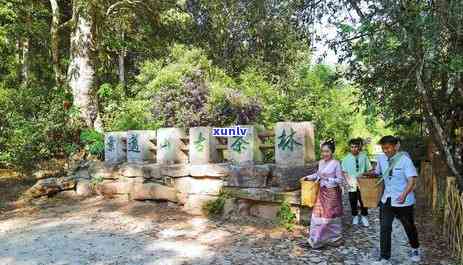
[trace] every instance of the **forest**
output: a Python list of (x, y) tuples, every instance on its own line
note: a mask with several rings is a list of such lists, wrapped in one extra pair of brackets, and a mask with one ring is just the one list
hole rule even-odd
[[(102, 158), (104, 151), (103, 132), (133, 129), (156, 129), (161, 127), (224, 126), (239, 124), (261, 124), (270, 129), (277, 121), (314, 121), (318, 141), (333, 137), (339, 146), (337, 154), (345, 152), (350, 137), (370, 138), (374, 142), (384, 135), (393, 134), (405, 138), (421, 140), (425, 135), (431, 137), (451, 172), (463, 188), (462, 136), (463, 118), (463, 0), (412, 1), (376, 0), (292, 0), (229, 0), (223, 1), (177, 0), (49, 0), (0, 0), (0, 162), (2, 167), (12, 167), (24, 171), (31, 170), (40, 161), (58, 157), (69, 157), (83, 150), (90, 155)], [(337, 65), (325, 64), (314, 56), (315, 42), (334, 51), (338, 59)], [(329, 25), (335, 28), (334, 37), (327, 37), (322, 25)]]

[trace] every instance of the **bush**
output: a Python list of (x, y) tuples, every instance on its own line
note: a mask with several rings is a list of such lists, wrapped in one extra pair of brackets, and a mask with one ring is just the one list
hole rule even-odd
[(292, 231), (296, 219), (296, 215), (291, 211), (291, 209), (290, 205), (286, 200), (281, 203), (278, 213), (277, 211), (277, 216), (279, 220), (280, 225), (281, 225), (289, 231)]
[(82, 130), (80, 137), (81, 141), (84, 146), (85, 150), (90, 154), (95, 156), (102, 160), (104, 157), (104, 136), (103, 134), (92, 129), (87, 129), (83, 131)]
[(229, 195), (222, 191), (221, 191), (217, 199), (208, 202), (203, 205), (203, 212), (205, 212), (207, 216), (214, 217), (220, 216), (223, 212), (226, 199), (229, 198)]

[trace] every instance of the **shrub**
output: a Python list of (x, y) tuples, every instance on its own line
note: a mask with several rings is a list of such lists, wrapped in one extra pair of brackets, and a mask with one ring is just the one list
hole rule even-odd
[(296, 218), (296, 216), (291, 210), (291, 209), (290, 205), (286, 200), (281, 203), (278, 213), (277, 211), (277, 217), (279, 221), (279, 223), (289, 231), (292, 231)]
[(215, 217), (220, 216), (223, 212), (226, 199), (230, 197), (229, 196), (228, 194), (222, 191), (221, 191), (217, 199), (215, 200), (209, 201), (203, 205), (203, 209), (202, 210), (208, 215), (206, 216)]
[(100, 159), (104, 159), (104, 136), (103, 134), (92, 129), (87, 129), (82, 131), (80, 137), (81, 141), (84, 146), (85, 149), (88, 153), (97, 157)]

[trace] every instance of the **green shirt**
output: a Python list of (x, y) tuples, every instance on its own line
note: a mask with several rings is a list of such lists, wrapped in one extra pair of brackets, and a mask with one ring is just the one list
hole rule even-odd
[(350, 187), (350, 191), (352, 192), (357, 190), (357, 177), (370, 170), (371, 168), (371, 164), (365, 152), (360, 152), (356, 157), (350, 152), (342, 161), (342, 170), (347, 174), (346, 179)]

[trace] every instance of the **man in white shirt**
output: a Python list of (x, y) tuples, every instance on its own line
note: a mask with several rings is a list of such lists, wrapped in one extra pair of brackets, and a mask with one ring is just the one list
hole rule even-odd
[(405, 230), (412, 248), (411, 255), (411, 260), (415, 262), (420, 261), (421, 257), (417, 232), (414, 220), (414, 211), (415, 197), (414, 190), (416, 183), (417, 172), (410, 157), (404, 152), (400, 152), (397, 147), (398, 139), (393, 136), (385, 136), (379, 141), (384, 154), (377, 156), (377, 164), (375, 169), (375, 173), (383, 178), (385, 188), (380, 203), (380, 243), (381, 253), (380, 260), (389, 260), (391, 255), (391, 239), (392, 225), (394, 218), (398, 218), (401, 222)]

